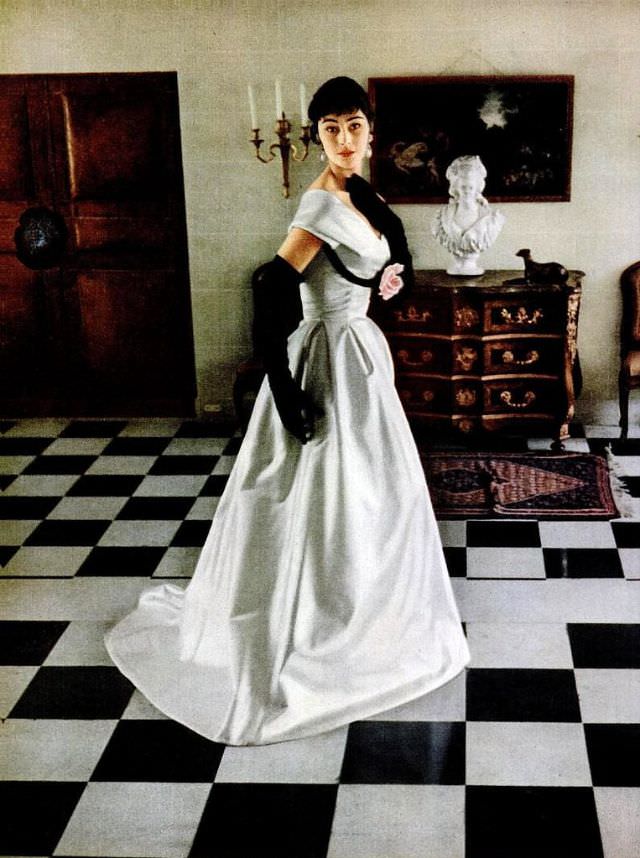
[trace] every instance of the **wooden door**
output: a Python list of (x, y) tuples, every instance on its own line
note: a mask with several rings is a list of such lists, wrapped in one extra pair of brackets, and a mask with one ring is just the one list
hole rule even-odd
[[(149, 74), (59, 75), (0, 79), (3, 108), (13, 116), (15, 132), (5, 146), (28, 154), (15, 158), (3, 186), (0, 172), (2, 231), (0, 293), (7, 296), (0, 310), (13, 347), (2, 351), (2, 374), (21, 379), (13, 388), (1, 389), (4, 413), (100, 415), (192, 414), (195, 394), (192, 334), (176, 76), (171, 73)], [(59, 258), (44, 270), (32, 271), (17, 261), (11, 235), (23, 206), (49, 206), (62, 220), (69, 237)], [(33, 349), (34, 341), (44, 344), (42, 351)]]

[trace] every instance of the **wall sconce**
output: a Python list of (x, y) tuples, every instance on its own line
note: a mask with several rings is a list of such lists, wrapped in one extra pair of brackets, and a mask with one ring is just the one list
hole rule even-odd
[(248, 85), (248, 91), (252, 131), (253, 136), (250, 142), (255, 146), (256, 156), (262, 163), (269, 163), (276, 158), (276, 152), (279, 152), (282, 164), (282, 174), (283, 196), (289, 199), (289, 169), (290, 159), (301, 162), (307, 158), (311, 138), (309, 121), (306, 115), (306, 94), (304, 84), (300, 83), (301, 134), (300, 138), (303, 148), (300, 154), (297, 146), (291, 142), (289, 136), (292, 130), (292, 124), (287, 118), (283, 109), (281, 85), (280, 79), (275, 81), (276, 117), (275, 133), (278, 139), (269, 146), (270, 157), (264, 157), (260, 151), (261, 146), (264, 141), (260, 136), (258, 124), (254, 91), (252, 86)]

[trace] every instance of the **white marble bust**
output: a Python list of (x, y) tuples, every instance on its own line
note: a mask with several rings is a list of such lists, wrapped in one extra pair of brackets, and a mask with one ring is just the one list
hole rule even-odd
[(449, 182), (449, 203), (439, 209), (432, 222), (432, 233), (436, 240), (453, 255), (446, 273), (463, 276), (476, 276), (485, 272), (478, 264), (479, 255), (493, 244), (501, 230), (505, 219), (500, 210), (492, 209), (482, 193), (487, 171), (478, 155), (465, 155), (455, 159), (447, 169), (446, 176)]

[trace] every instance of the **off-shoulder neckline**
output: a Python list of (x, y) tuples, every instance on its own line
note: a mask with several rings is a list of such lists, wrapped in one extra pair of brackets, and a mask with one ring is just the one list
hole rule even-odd
[(336, 193), (322, 188), (309, 188), (304, 195), (315, 192), (319, 192), (327, 195), (331, 197), (361, 223), (376, 240), (382, 242), (385, 238), (384, 233), (378, 233), (373, 227), (369, 221), (359, 214), (342, 200)]

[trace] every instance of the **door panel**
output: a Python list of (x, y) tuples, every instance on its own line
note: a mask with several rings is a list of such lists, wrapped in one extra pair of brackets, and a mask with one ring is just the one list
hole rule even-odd
[[(19, 406), (13, 396), (3, 393), (3, 413), (128, 414), (193, 414), (195, 383), (176, 74), (61, 75), (0, 77), (0, 271), (0, 312), (3, 374), (20, 375)], [(69, 235), (65, 253), (55, 266), (44, 272), (32, 272), (16, 261), (13, 232), (25, 207), (48, 205), (64, 219)], [(28, 345), (35, 341), (44, 345), (37, 355)]]

